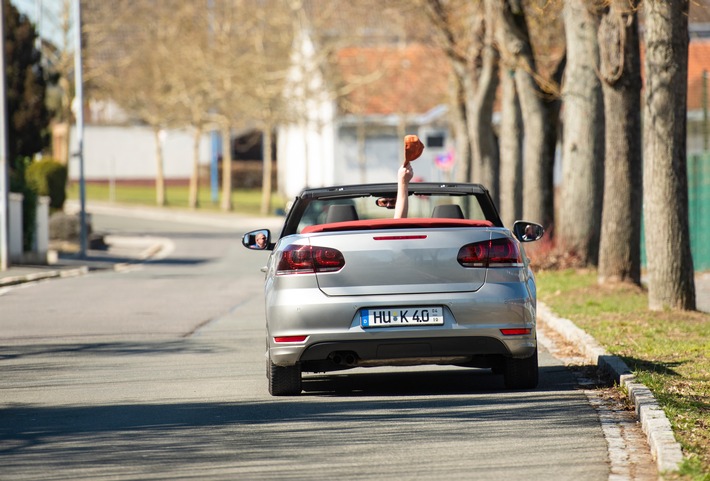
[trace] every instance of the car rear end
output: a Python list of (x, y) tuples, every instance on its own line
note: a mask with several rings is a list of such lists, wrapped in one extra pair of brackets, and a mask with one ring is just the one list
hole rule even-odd
[[(288, 236), (281, 239), (270, 262), (266, 288), (266, 308), (269, 362), (276, 366), (295, 366), (302, 371), (322, 372), (359, 366), (447, 364), (487, 367), (503, 372), (518, 359), (527, 360), (528, 370), (535, 355), (534, 385), (537, 381), (534, 281), (518, 242), (507, 229), (496, 227), (427, 227), (421, 228), (394, 228), (308, 233)], [(529, 379), (520, 385), (511, 387), (532, 387), (533, 381)]]

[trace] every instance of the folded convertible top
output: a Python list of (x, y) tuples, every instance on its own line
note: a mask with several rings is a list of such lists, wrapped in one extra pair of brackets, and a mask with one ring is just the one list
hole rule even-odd
[(374, 219), (332, 223), (307, 226), (302, 230), (302, 234), (324, 232), (367, 230), (386, 229), (406, 229), (429, 228), (472, 227), (493, 227), (492, 222), (485, 220), (451, 219), (445, 218), (402, 218), (400, 219)]

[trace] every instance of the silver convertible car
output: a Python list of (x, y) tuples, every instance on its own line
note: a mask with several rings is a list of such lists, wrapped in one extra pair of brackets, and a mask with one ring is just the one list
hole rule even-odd
[(542, 225), (518, 220), (511, 231), (504, 227), (487, 190), (479, 184), (445, 183), (413, 183), (409, 185), (409, 218), (394, 219), (392, 214), (398, 186), (394, 183), (305, 189), (295, 200), (286, 217), (282, 231), (277, 238), (266, 228), (244, 234), (243, 243), (249, 249), (272, 249), (266, 268), (265, 293), (267, 374), (270, 393), (275, 396), (296, 395), (302, 391), (302, 373), (337, 371), (357, 367), (439, 364), (486, 368), (503, 377), (506, 388), (531, 389), (538, 385), (538, 370), (536, 328), (536, 285), (521, 242), (538, 240), (543, 234)]

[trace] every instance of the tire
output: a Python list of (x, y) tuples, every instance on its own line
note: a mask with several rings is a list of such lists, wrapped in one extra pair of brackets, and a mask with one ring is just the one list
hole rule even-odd
[(522, 359), (509, 358), (505, 360), (504, 374), (504, 384), (507, 389), (533, 389), (537, 387), (539, 378), (537, 349), (531, 357)]
[(299, 395), (302, 389), (301, 384), (301, 373), (300, 364), (289, 366), (280, 366), (274, 365), (269, 359), (269, 364), (267, 373), (269, 392), (272, 396), (292, 396)]

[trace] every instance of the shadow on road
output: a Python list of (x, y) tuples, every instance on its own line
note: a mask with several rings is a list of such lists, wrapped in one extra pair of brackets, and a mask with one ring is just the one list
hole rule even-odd
[[(113, 356), (156, 355), (187, 353), (199, 353), (208, 354), (215, 353), (218, 348), (204, 343), (193, 343), (182, 340), (169, 341), (141, 342), (68, 343), (60, 344), (37, 344), (0, 346), (0, 361), (13, 360), (38, 356), (69, 354), (83, 356)], [(13, 367), (0, 365), (0, 369), (7, 371)]]

